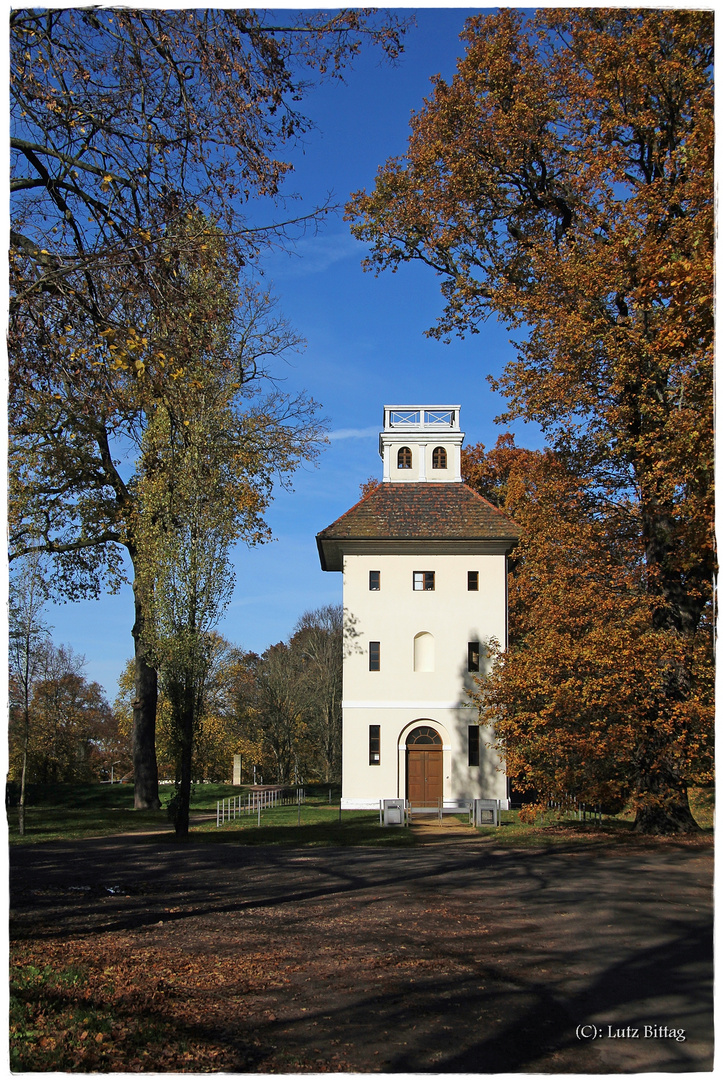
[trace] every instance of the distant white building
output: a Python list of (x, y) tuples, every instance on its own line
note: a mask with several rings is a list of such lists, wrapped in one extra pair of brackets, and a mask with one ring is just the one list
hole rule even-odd
[(323, 570), (342, 571), (345, 632), (342, 757), (342, 808), (375, 809), (384, 798), (408, 798), (415, 804), (474, 797), (508, 799), (507, 783), (487, 730), (480, 728), (466, 691), (485, 664), (486, 643), (492, 638), (507, 644), (507, 557), (520, 535), (512, 521), (462, 482), (459, 406), (385, 406), (380, 443), (384, 481), (316, 537)]

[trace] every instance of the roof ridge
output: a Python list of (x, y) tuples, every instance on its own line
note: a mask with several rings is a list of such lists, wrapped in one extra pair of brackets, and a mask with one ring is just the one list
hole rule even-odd
[(474, 489), (467, 482), (463, 481), (462, 486), (472, 493), (475, 497), (479, 499), (492, 509), (497, 514), (503, 517), (516, 527), (514, 520), (507, 512), (496, 506), (489, 500)]

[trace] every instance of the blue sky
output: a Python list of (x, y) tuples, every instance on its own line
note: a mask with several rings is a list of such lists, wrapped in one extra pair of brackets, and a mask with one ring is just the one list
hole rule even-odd
[[(485, 376), (497, 373), (514, 354), (504, 327), (489, 322), (480, 334), (445, 344), (423, 336), (442, 308), (438, 280), (427, 267), (409, 266), (377, 278), (360, 268), (365, 251), (340, 218), (331, 219), (320, 234), (302, 239), (292, 257), (278, 253), (267, 262), (268, 277), (285, 316), (308, 344), (292, 365), (278, 368), (284, 390), (304, 389), (321, 403), (330, 423), (330, 441), (317, 466), (297, 472), (293, 493), (279, 492), (267, 517), (276, 539), (266, 546), (235, 550), (236, 591), (219, 630), (234, 644), (257, 652), (289, 636), (303, 611), (341, 601), (341, 575), (321, 572), (314, 536), (357, 501), (362, 481), (381, 474), (377, 443), (384, 403), (461, 404), (461, 425), (468, 443), (493, 444), (502, 429), (493, 424), (504, 403), (490, 391)], [(420, 108), (435, 73), (450, 79), (463, 48), (459, 38), (466, 16), (479, 9), (445, 7), (416, 10), (417, 26), (408, 32), (403, 58), (397, 67), (380, 65), (378, 55), (363, 55), (343, 84), (331, 83), (309, 94), (304, 107), (317, 126), (291, 158), (296, 170), (286, 189), (301, 195), (300, 207), (323, 201), (329, 191), (342, 203), (353, 190), (372, 187), (378, 166), (405, 149), (411, 112)], [(111, 702), (116, 694), (118, 675), (131, 654), (132, 592), (127, 586), (117, 595), (48, 609), (55, 644), (64, 643), (86, 656), (88, 677), (102, 683)], [(540, 436), (519, 426), (516, 430), (519, 445), (540, 446)]]

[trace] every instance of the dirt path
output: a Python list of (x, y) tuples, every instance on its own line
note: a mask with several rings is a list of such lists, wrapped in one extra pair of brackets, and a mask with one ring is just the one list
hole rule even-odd
[[(514, 850), (463, 833), (434, 836), (430, 830), (427, 843), (411, 849), (292, 849), (170, 843), (130, 837), (12, 848), (11, 853), (12, 936), (22, 947), (42, 948), (53, 958), (103, 956), (107, 974), (110, 955), (119, 972), (137, 972), (138, 986), (153, 984), (153, 1007), (211, 1056), (202, 1069), (270, 1073), (307, 1071), (488, 1073), (493, 1072), (608, 1073), (711, 1070), (712, 1066), (712, 848), (666, 841), (612, 849), (575, 844)], [(198, 1057), (186, 1070), (201, 1071)]]

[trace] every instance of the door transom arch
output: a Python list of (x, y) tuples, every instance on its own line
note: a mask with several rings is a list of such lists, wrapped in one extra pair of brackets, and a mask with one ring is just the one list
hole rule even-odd
[(440, 750), (442, 749), (442, 739), (438, 732), (432, 727), (425, 725), (420, 725), (412, 730), (408, 735), (406, 739), (406, 743), (407, 747), (435, 747)]
[(441, 735), (431, 725), (419, 724), (410, 731), (405, 739), (406, 753), (406, 798), (415, 806), (436, 805), (443, 796), (443, 743)]

